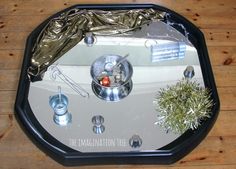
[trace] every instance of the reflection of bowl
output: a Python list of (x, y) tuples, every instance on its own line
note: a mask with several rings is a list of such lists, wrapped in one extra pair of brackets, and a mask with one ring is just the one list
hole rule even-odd
[[(91, 75), (93, 80), (92, 83), (92, 88), (95, 94), (95, 95), (104, 100), (109, 101), (118, 101), (123, 98), (127, 96), (130, 92), (132, 88), (132, 82), (131, 78), (133, 73), (133, 69), (132, 66), (126, 59), (121, 62), (120, 62), (123, 58), (122, 56), (116, 55), (104, 55), (95, 60), (91, 67), (90, 72)], [(102, 82), (102, 78), (105, 77), (109, 79), (109, 85), (104, 85)]]

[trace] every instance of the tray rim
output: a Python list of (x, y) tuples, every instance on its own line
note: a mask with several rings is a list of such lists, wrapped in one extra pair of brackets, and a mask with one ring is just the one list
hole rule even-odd
[[(215, 122), (219, 113), (220, 105), (219, 99), (211, 66), (203, 33), (193, 24), (182, 16), (164, 7), (152, 4), (84, 4), (82, 5), (75, 5), (58, 12), (47, 19), (43, 22), (31, 32), (27, 39), (18, 88), (15, 104), (15, 115), (18, 122), (22, 128), (32, 141), (41, 149), (59, 163), (68, 166), (95, 164), (170, 164), (175, 162), (183, 157), (194, 149), (206, 136)], [(30, 84), (29, 78), (27, 74), (27, 67), (29, 66), (32, 53), (31, 51), (37, 36), (44, 26), (48, 23), (50, 19), (60, 15), (60, 14), (73, 8), (113, 10), (118, 9), (151, 8), (164, 11), (171, 14), (171, 19), (183, 24), (189, 32), (190, 40), (197, 49), (199, 55), (199, 59), (204, 81), (206, 87), (211, 89), (212, 93), (212, 98), (215, 104), (212, 109), (212, 116), (208, 119), (197, 129), (193, 131), (188, 130), (173, 142), (155, 151), (135, 152), (105, 152), (85, 153), (79, 152), (68, 147), (61, 143), (50, 135), (39, 123), (35, 117), (30, 107), (28, 99), (28, 95)], [(40, 80), (40, 77), (36, 77), (34, 81)]]

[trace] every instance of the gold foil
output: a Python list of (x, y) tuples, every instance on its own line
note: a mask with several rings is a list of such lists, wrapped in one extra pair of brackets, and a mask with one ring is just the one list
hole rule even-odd
[(97, 10), (90, 10), (78, 9), (76, 8), (61, 14), (59, 17), (51, 19), (47, 25), (43, 29), (40, 33), (34, 45), (33, 51), (33, 55), (31, 59), (31, 64), (28, 70), (28, 74), (34, 76), (40, 75), (45, 72), (48, 67), (49, 66), (78, 43), (84, 38), (85, 33), (90, 32), (96, 35), (109, 35), (120, 34), (135, 30), (141, 27), (142, 25), (147, 24), (154, 20), (161, 20), (164, 18), (165, 12), (161, 12), (153, 9), (143, 9), (121, 10), (113, 10), (109, 11)]

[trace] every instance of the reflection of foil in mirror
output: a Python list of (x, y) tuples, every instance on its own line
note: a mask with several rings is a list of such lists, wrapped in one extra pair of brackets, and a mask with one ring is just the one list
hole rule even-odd
[[(151, 39), (158, 39), (182, 42), (186, 43), (188, 45), (192, 46), (192, 45), (188, 38), (188, 34), (185, 28), (182, 24), (173, 23), (169, 22), (165, 23), (161, 21), (154, 21), (148, 25), (143, 25), (141, 31), (137, 31), (132, 34), (136, 37), (141, 37)], [(182, 28), (183, 28), (185, 33), (183, 34), (175, 28), (171, 26), (176, 24), (178, 25)]]
[(175, 26), (175, 25), (180, 27), (184, 32), (184, 36), (188, 39), (189, 32), (187, 32), (187, 31), (183, 24), (178, 23), (170, 21), (169, 17), (170, 19), (170, 15), (168, 12), (165, 16), (167, 21), (167, 25), (174, 26)]

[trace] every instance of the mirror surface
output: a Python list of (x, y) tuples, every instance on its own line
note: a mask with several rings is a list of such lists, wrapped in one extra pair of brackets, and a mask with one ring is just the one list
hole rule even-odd
[(184, 72), (188, 66), (194, 67), (194, 75), (192, 79), (204, 86), (201, 69), (196, 48), (189, 42), (188, 38), (169, 25), (161, 21), (157, 21), (143, 27), (139, 30), (120, 35), (100, 36), (88, 35), (80, 42), (49, 67), (41, 81), (31, 83), (29, 93), (29, 102), (32, 110), (35, 116), (44, 129), (48, 131), (51, 135), (62, 143), (76, 150), (83, 152), (141, 151), (153, 151), (162, 147), (172, 142), (181, 135), (168, 132), (156, 124), (158, 114), (153, 103), (160, 89), (175, 84), (179, 81), (184, 78)]

